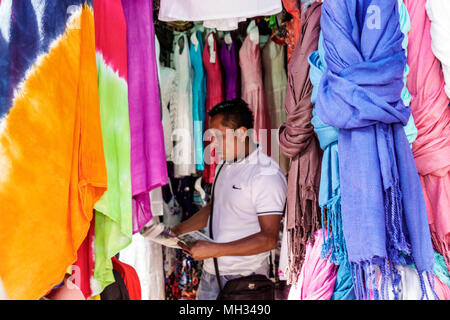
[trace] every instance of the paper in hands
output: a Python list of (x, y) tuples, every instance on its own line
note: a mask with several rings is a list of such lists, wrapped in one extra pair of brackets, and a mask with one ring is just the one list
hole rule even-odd
[(201, 240), (213, 242), (214, 241), (200, 231), (195, 231), (176, 236), (171, 232), (170, 228), (165, 225), (160, 223), (149, 226), (144, 232), (143, 235), (153, 241), (165, 246), (173, 248), (182, 249), (178, 244), (178, 241), (189, 248), (195, 241)]

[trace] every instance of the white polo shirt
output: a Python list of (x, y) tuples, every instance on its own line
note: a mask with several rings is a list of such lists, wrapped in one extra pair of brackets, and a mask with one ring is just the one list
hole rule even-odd
[[(259, 147), (244, 159), (234, 163), (226, 163), (217, 177), (217, 172), (222, 164), (218, 165), (216, 169), (216, 180), (214, 200), (213, 225), (213, 235), (214, 241), (221, 243), (235, 241), (246, 237), (261, 231), (258, 217), (264, 215), (283, 215), (286, 198), (287, 183), (283, 172), (277, 163), (269, 157)], [(221, 275), (248, 275), (268, 265), (269, 251), (258, 254), (247, 256), (226, 256), (218, 258), (219, 271)], [(211, 274), (215, 274), (213, 258), (205, 259), (203, 267), (205, 271)], [(209, 222), (206, 233), (209, 237)]]

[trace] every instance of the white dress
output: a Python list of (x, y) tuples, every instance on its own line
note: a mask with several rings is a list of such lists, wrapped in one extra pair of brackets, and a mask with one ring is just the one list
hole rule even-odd
[(437, 59), (441, 62), (445, 80), (445, 92), (450, 99), (450, 0), (427, 0), (426, 5), (427, 14), (431, 22), (430, 32), (432, 40), (431, 44), (432, 50)]
[(159, 84), (160, 90), (162, 114), (162, 123), (163, 127), (165, 148), (166, 158), (167, 161), (172, 161), (172, 148), (173, 150), (172, 131), (173, 131), (169, 108), (174, 94), (176, 83), (175, 84), (176, 72), (174, 69), (170, 68), (160, 65), (159, 57), (160, 55), (160, 45), (158, 40), (155, 35), (156, 40), (155, 43), (156, 57), (158, 57), (157, 61), (158, 73)]
[(239, 22), (244, 21), (248, 18), (259, 16), (266, 16), (279, 13), (282, 9), (282, 5), (281, 0), (213, 0), (160, 0), (159, 20), (164, 21), (204, 21), (204, 26), (208, 28), (213, 28), (224, 31), (229, 31), (237, 29)]
[[(176, 90), (174, 98), (171, 100), (170, 113), (173, 126), (172, 139), (174, 143), (172, 154), (172, 160), (174, 164), (174, 174), (175, 178), (179, 178), (196, 174), (194, 145), (193, 122), (193, 111), (192, 84), (193, 78), (189, 50), (189, 42), (186, 34), (182, 34), (177, 38), (174, 51), (174, 62), (176, 73)], [(181, 37), (185, 43), (182, 51), (180, 54), (180, 46), (178, 41)]]

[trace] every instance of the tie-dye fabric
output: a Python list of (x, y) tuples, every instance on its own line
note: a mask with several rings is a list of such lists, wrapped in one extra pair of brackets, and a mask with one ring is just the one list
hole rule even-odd
[(87, 234), (93, 214), (93, 207), (106, 190), (106, 172), (99, 111), (95, 52), (94, 21), (91, 1), (71, 0), (33, 0), (29, 1), (3, 0), (0, 7), (0, 212), (0, 274), (10, 299), (38, 299), (63, 279), (67, 268), (75, 262), (77, 250)]
[(100, 111), (104, 150), (107, 172), (108, 189), (101, 199), (95, 206), (95, 260), (94, 279), (98, 280), (100, 287), (93, 291), (94, 295), (101, 293), (106, 286), (114, 282), (113, 267), (111, 258), (131, 243), (132, 231), (132, 209), (130, 159), (130, 129), (128, 109), (127, 60), (127, 44), (126, 23), (121, 0), (93, 0), (95, 23), (95, 32), (97, 64)]

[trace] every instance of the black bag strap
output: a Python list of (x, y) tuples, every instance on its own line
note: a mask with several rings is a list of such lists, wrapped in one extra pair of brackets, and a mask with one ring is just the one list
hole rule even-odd
[[(211, 196), (211, 207), (209, 223), (209, 235), (211, 239), (215, 239), (213, 238), (212, 225), (213, 216), (214, 204), (214, 193), (216, 184), (219, 174), (221, 170), (225, 164), (225, 161), (220, 167), (215, 177), (212, 189)], [(216, 270), (216, 275), (220, 291), (222, 291), (222, 285), (219, 272), (217, 258), (213, 258), (214, 262), (215, 272)]]

